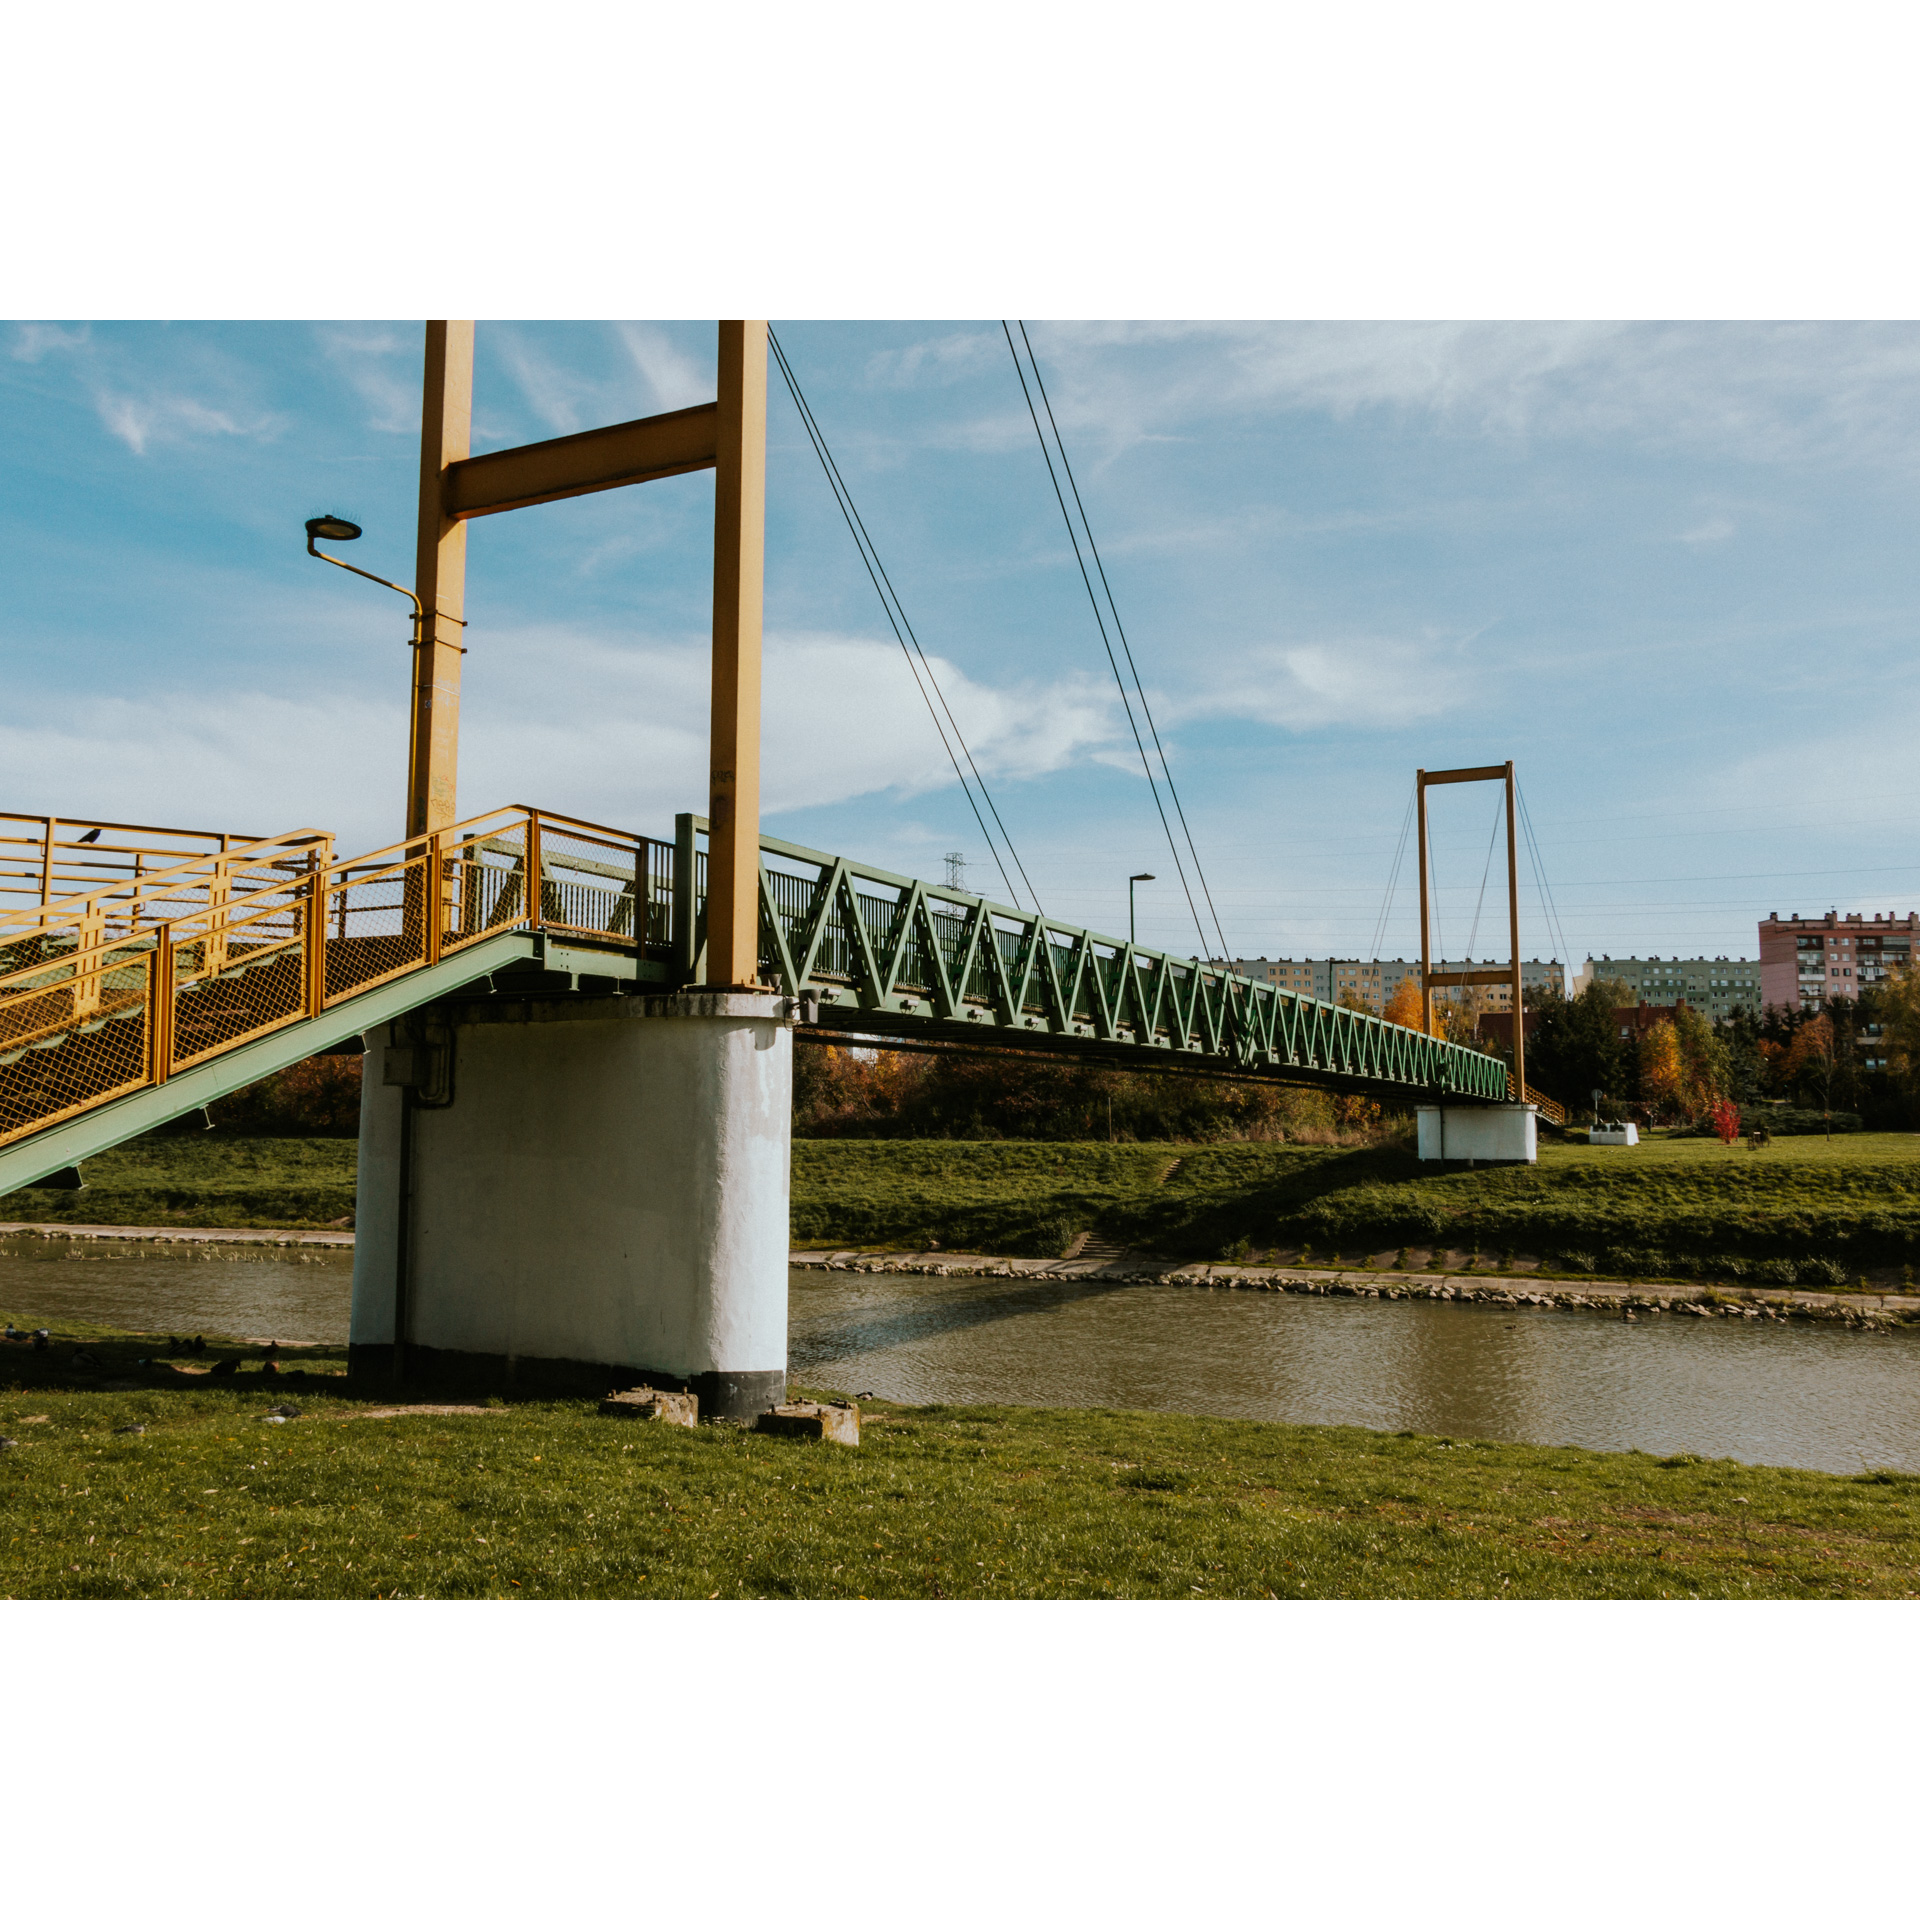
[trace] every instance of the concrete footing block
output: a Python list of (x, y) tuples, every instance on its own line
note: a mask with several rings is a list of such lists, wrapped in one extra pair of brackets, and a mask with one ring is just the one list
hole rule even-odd
[(609, 1393), (599, 1404), (598, 1411), (603, 1416), (662, 1422), (691, 1428), (698, 1423), (698, 1396), (688, 1392), (674, 1392), (640, 1387), (628, 1390)]
[(786, 1403), (760, 1415), (754, 1424), (757, 1431), (788, 1437), (826, 1441), (848, 1446), (859, 1446), (860, 1420), (857, 1406), (804, 1401)]

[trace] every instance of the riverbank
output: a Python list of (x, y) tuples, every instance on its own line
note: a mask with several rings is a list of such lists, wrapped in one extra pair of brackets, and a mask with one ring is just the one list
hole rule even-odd
[[(693, 1431), (598, 1418), (592, 1401), (527, 1400), (429, 1408), (353, 1390), (338, 1347), (282, 1354), (302, 1374), (261, 1375), (259, 1347), (218, 1341), (187, 1364), (150, 1337), (57, 1323), (49, 1352), (0, 1346), (0, 1593), (10, 1597), (1486, 1597), (1916, 1597), (1917, 1477), (1873, 1472), (1844, 1477), (1723, 1462), (1156, 1414), (867, 1403), (857, 1451), (708, 1426)], [(247, 1369), (236, 1376), (162, 1374), (138, 1363), (211, 1365), (226, 1358)]]
[(1000, 1278), (1024, 1275), (1121, 1285), (1214, 1288), (1481, 1305), (1503, 1309), (1526, 1308), (1645, 1313), (1673, 1313), (1884, 1328), (1920, 1323), (1920, 1293), (1814, 1291), (1568, 1276), (1541, 1278), (1533, 1262), (1501, 1268), (1478, 1265), (1471, 1256), (1454, 1254), (1398, 1271), (1389, 1255), (1376, 1264), (1353, 1269), (1071, 1259), (1041, 1260), (992, 1255), (905, 1256), (858, 1249), (794, 1252), (791, 1264), (859, 1272)]
[[(795, 1140), (790, 1230), (796, 1249), (867, 1247), (904, 1253), (989, 1249), (1022, 1259), (1060, 1259), (1086, 1234), (1138, 1261), (1326, 1268), (1499, 1266), (1571, 1283), (1576, 1275), (1794, 1290), (1861, 1286), (1886, 1294), (1920, 1282), (1920, 1134), (1782, 1138), (1760, 1153), (1696, 1138), (1657, 1140), (1633, 1149), (1544, 1144), (1537, 1167), (1433, 1170), (1401, 1148), (1122, 1145), (1009, 1142)], [(350, 1140), (274, 1140), (212, 1134), (151, 1136), (86, 1163), (84, 1190), (18, 1192), (0, 1201), (23, 1230), (278, 1233), (290, 1244), (351, 1228), (357, 1143)]]

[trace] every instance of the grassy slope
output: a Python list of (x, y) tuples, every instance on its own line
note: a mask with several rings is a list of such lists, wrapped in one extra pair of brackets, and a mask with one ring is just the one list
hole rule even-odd
[[(1070, 1233), (1091, 1226), (1143, 1249), (1184, 1256), (1218, 1256), (1235, 1246), (1360, 1253), (1403, 1245), (1482, 1246), (1552, 1258), (1585, 1254), (1617, 1267), (1623, 1254), (1747, 1259), (1833, 1257), (1860, 1269), (1920, 1264), (1920, 1134), (1781, 1139), (1759, 1154), (1698, 1139), (1658, 1140), (1628, 1151), (1545, 1144), (1537, 1168), (1428, 1172), (1406, 1152), (1256, 1145), (1194, 1147), (981, 1142), (795, 1141), (792, 1226), (796, 1245), (941, 1245), (1020, 1253), (1058, 1253)], [(354, 1141), (265, 1139), (220, 1134), (151, 1136), (89, 1162), (81, 1193), (22, 1192), (0, 1198), (0, 1212), (13, 1219), (118, 1224), (322, 1226), (353, 1210)], [(1164, 1186), (1157, 1175), (1177, 1156), (1180, 1163)]]
[[(357, 1420), (336, 1352), (301, 1355), (313, 1377), (228, 1387), (117, 1389), (106, 1384), (152, 1343), (63, 1327), (50, 1356), (1, 1347), (0, 1460), (0, 1595), (49, 1597), (659, 1596), (1676, 1597), (1915, 1596), (1920, 1589), (1918, 1478), (1884, 1473), (1842, 1478), (1721, 1463), (1133, 1413), (967, 1408), (873, 1408), (858, 1452), (707, 1427), (693, 1432), (598, 1419), (588, 1402), (529, 1402), (474, 1416)], [(70, 1334), (105, 1365), (74, 1385)], [(260, 1424), (270, 1404), (299, 1401), (305, 1415), (278, 1427)]]
[(148, 1135), (84, 1163), (85, 1188), (79, 1191), (27, 1190), (0, 1196), (0, 1216), (17, 1221), (119, 1225), (322, 1227), (353, 1211), (357, 1142), (351, 1139), (256, 1137), (215, 1132)]
[[(1431, 1172), (1400, 1148), (1357, 1151), (1284, 1146), (1096, 1147), (988, 1143), (799, 1141), (794, 1149), (794, 1232), (797, 1243), (909, 1243), (929, 1233), (945, 1245), (1052, 1252), (1059, 1231), (1094, 1225), (1139, 1247), (1183, 1255), (1216, 1256), (1235, 1244), (1359, 1252), (1401, 1245), (1477, 1245), (1546, 1255), (1648, 1249), (1679, 1255), (1834, 1256), (1861, 1266), (1920, 1261), (1920, 1135), (1784, 1139), (1758, 1153), (1697, 1139), (1659, 1140), (1628, 1151), (1544, 1144), (1538, 1167)], [(1177, 1151), (1180, 1165), (1163, 1187), (1153, 1177)]]

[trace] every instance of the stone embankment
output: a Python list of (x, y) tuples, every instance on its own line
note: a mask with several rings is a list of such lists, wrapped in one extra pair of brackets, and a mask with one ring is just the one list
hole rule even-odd
[(1831, 1324), (1880, 1329), (1920, 1322), (1920, 1296), (1878, 1293), (1826, 1293), (1798, 1290), (1610, 1280), (1556, 1274), (1549, 1285), (1534, 1275), (1481, 1274), (1443, 1278), (1370, 1269), (1247, 1266), (1218, 1263), (1094, 1262), (1070, 1259), (1046, 1260), (958, 1254), (897, 1255), (854, 1251), (794, 1253), (793, 1264), (848, 1272), (918, 1274), (981, 1278), (1047, 1278), (1127, 1285), (1213, 1288), (1376, 1299), (1428, 1301), (1511, 1309), (1605, 1312), (1635, 1317), (1657, 1315)]
[(324, 1247), (352, 1250), (356, 1240), (353, 1231), (331, 1231), (279, 1229), (171, 1228), (148, 1226), (103, 1226), (36, 1223), (0, 1223), (0, 1242), (9, 1239), (172, 1245), (225, 1245), (277, 1247)]

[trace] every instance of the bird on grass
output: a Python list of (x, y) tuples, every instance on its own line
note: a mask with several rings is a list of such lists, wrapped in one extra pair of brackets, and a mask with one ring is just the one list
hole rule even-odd
[(232, 1376), (240, 1370), (238, 1358), (230, 1357), (216, 1362), (210, 1369), (210, 1376), (215, 1377)]

